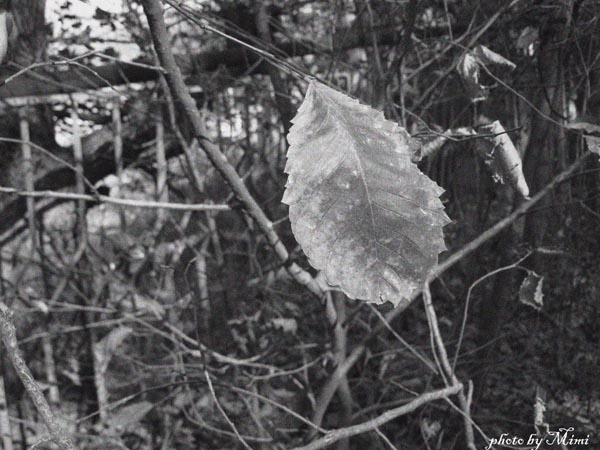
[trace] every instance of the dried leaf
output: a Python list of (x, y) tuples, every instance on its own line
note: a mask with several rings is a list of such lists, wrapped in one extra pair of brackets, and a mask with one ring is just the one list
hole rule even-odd
[(593, 153), (600, 155), (600, 126), (588, 122), (582, 121), (575, 121), (567, 124), (567, 128), (583, 132), (583, 135), (589, 150)]
[(488, 94), (488, 88), (487, 88), (480, 84), (479, 78), (480, 74), (480, 67), (475, 55), (469, 52), (467, 52), (462, 56), (457, 65), (457, 69), (462, 78), (465, 89), (473, 102), (481, 101), (486, 99)]
[(582, 131), (586, 134), (600, 136), (600, 126), (598, 125), (583, 121), (577, 120), (567, 124), (567, 128)]
[(423, 437), (428, 441), (434, 438), (440, 432), (442, 428), (440, 422), (436, 421), (430, 422), (428, 418), (424, 418), (420, 424)]
[(43, 313), (46, 314), (50, 313), (49, 312), (49, 309), (47, 304), (44, 302), (40, 300), (35, 300), (31, 301), (31, 302), (33, 306), (34, 306)]
[(479, 64), (488, 65), (494, 65), (503, 66), (507, 67), (511, 71), (515, 69), (516, 65), (512, 62), (499, 54), (482, 45), (479, 45), (472, 50)]
[(534, 407), (534, 426), (538, 435), (545, 436), (549, 431), (549, 424), (545, 421), (546, 403), (546, 395), (545, 391), (538, 386), (536, 386), (536, 393)]
[(282, 330), (285, 333), (296, 334), (298, 328), (298, 324), (295, 318), (275, 318), (271, 320), (271, 322), (274, 328)]
[(539, 31), (536, 27), (526, 26), (521, 32), (517, 40), (516, 46), (519, 51), (526, 55), (533, 56), (535, 52), (535, 48), (539, 38)]
[(461, 127), (454, 129), (449, 129), (439, 134), (434, 138), (422, 143), (412, 159), (415, 163), (426, 157), (430, 156), (442, 148), (445, 143), (451, 138), (455, 137), (470, 136), (474, 136), (477, 134), (473, 128), (469, 127)]
[[(136, 312), (152, 313), (157, 319), (162, 319), (166, 312), (165, 307), (157, 300), (139, 293), (133, 293), (133, 301), (131, 306), (135, 309)], [(128, 301), (124, 308), (127, 308), (130, 304)]]
[(405, 130), (384, 119), (383, 114), (317, 82), (311, 82), (288, 137), (290, 144), (286, 169), (289, 176), (283, 201), (290, 206), (289, 215), (294, 235), (313, 266), (322, 271), (330, 285), (339, 287), (351, 298), (357, 298), (376, 303), (391, 302), (398, 305), (403, 297), (409, 298), (414, 290), (419, 288), (437, 261), (438, 254), (445, 249), (442, 227), (449, 222), (438, 196), (444, 191), (421, 172), (411, 160), (414, 143)]
[(112, 415), (108, 420), (108, 424), (109, 428), (113, 428), (124, 429), (141, 421), (155, 405), (147, 401), (141, 401), (136, 403), (130, 404), (121, 408)]
[(543, 277), (532, 271), (528, 271), (528, 275), (522, 282), (519, 292), (519, 296), (520, 302), (539, 310), (543, 307), (543, 294), (542, 289), (543, 281)]
[(600, 138), (592, 135), (585, 135), (584, 137), (586, 141), (586, 143), (590, 152), (600, 155)]
[(529, 189), (523, 173), (521, 158), (511, 139), (498, 120), (490, 124), (480, 127), (481, 132), (492, 135), (492, 136), (478, 140), (478, 149), (487, 164), (492, 170), (495, 178), (498, 182), (507, 183), (511, 186), (525, 198), (529, 197)]
[(463, 80), (466, 89), (473, 102), (482, 101), (487, 97), (488, 88), (480, 83), (480, 70), (481, 66), (494, 65), (503, 66), (512, 71), (516, 66), (515, 64), (497, 53), (482, 45), (479, 45), (472, 50), (462, 55), (457, 65), (457, 69)]
[(94, 344), (93, 349), (94, 356), (96, 363), (96, 371), (100, 374), (105, 373), (112, 357), (116, 350), (132, 331), (132, 329), (122, 325), (121, 327), (114, 329), (98, 342)]

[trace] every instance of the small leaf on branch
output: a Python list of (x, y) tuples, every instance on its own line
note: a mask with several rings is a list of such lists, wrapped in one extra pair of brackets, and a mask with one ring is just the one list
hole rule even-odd
[(126, 326), (121, 326), (111, 331), (104, 337), (93, 345), (93, 351), (96, 365), (96, 369), (99, 373), (104, 374), (108, 368), (109, 363), (117, 349), (131, 333), (133, 330)]
[(478, 45), (473, 49), (473, 53), (476, 57), (479, 64), (483, 65), (487, 65), (494, 64), (500, 66), (506, 66), (509, 70), (513, 70), (517, 67), (514, 63), (497, 53), (482, 45)]
[(474, 103), (486, 99), (489, 88), (481, 84), (480, 79), (480, 72), (481, 66), (494, 65), (505, 67), (512, 71), (516, 66), (515, 64), (497, 53), (482, 45), (479, 45), (472, 50), (463, 54), (457, 65), (457, 69), (463, 81), (467, 92)]
[(567, 128), (583, 132), (583, 136), (586, 142), (588, 149), (593, 153), (600, 155), (600, 126), (595, 124), (583, 121), (575, 121), (567, 124)]
[(415, 143), (405, 130), (384, 119), (383, 114), (317, 82), (311, 83), (288, 136), (290, 145), (286, 170), (289, 176), (283, 201), (290, 206), (289, 215), (294, 235), (313, 266), (323, 272), (328, 283), (343, 290), (349, 297), (376, 303), (390, 302), (397, 305), (419, 288), (437, 262), (438, 254), (445, 249), (442, 227), (449, 222), (439, 197), (444, 190), (423, 174), (411, 160)]
[(511, 139), (498, 120), (490, 124), (480, 127), (480, 131), (490, 135), (478, 140), (478, 151), (484, 159), (486, 163), (491, 169), (494, 177), (498, 182), (507, 183), (511, 186), (525, 198), (529, 197), (529, 189), (523, 173), (522, 163), (521, 158)]
[(534, 55), (539, 38), (539, 31), (536, 27), (526, 26), (521, 32), (517, 40), (516, 46), (519, 51), (524, 54), (530, 56)]
[(537, 310), (541, 310), (543, 306), (543, 294), (542, 289), (543, 281), (543, 277), (532, 271), (528, 271), (528, 275), (522, 282), (519, 292), (519, 299), (521, 303), (532, 307)]
[(450, 139), (454, 137), (474, 136), (477, 134), (473, 128), (469, 127), (461, 127), (454, 129), (449, 129), (439, 134), (432, 139), (422, 143), (412, 158), (413, 162), (417, 162), (426, 157), (429, 157), (442, 148), (445, 143)]
[(546, 392), (538, 386), (536, 386), (536, 393), (534, 407), (534, 426), (538, 435), (547, 435), (549, 431), (549, 424), (545, 421), (546, 403)]
[(142, 401), (130, 404), (125, 406), (114, 412), (108, 421), (108, 427), (111, 429), (123, 430), (129, 426), (134, 425), (141, 421), (155, 405), (153, 403), (146, 401)]
[(464, 54), (458, 62), (457, 69), (462, 78), (465, 89), (473, 102), (484, 101), (487, 97), (488, 88), (481, 85), (479, 78), (480, 76), (480, 67), (475, 55), (469, 52)]

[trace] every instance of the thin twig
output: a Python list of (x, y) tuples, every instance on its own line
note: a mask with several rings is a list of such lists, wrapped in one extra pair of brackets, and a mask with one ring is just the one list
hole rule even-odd
[(398, 417), (412, 412), (421, 406), (432, 401), (443, 399), (456, 394), (462, 390), (462, 385), (456, 385), (437, 390), (424, 393), (408, 403), (400, 407), (389, 410), (377, 417), (357, 425), (330, 431), (323, 437), (303, 447), (297, 447), (292, 450), (316, 450), (324, 448), (342, 439), (350, 437), (371, 431)]
[(370, 303), (369, 306), (374, 314), (380, 319), (382, 323), (391, 334), (417, 358), (434, 373), (437, 373), (437, 370), (433, 362), (425, 355), (420, 352), (398, 334), (391, 326), (381, 312), (379, 312), (377, 308)]
[(378, 435), (384, 442), (387, 445), (393, 450), (398, 450), (398, 449), (387, 437), (377, 426), (374, 431), (378, 434)]
[(305, 286), (314, 294), (321, 297), (324, 291), (310, 273), (289, 260), (290, 254), (275, 231), (272, 223), (250, 193), (237, 172), (217, 146), (207, 138), (208, 134), (195, 101), (190, 94), (186, 86), (180, 69), (177, 65), (170, 45), (171, 41), (164, 21), (162, 5), (159, 0), (143, 0), (142, 4), (147, 17), (154, 45), (159, 61), (166, 72), (165, 76), (173, 97), (181, 106), (188, 118), (198, 142), (215, 168), (224, 178), (237, 198), (243, 206), (248, 215), (255, 221), (258, 227), (274, 250), (279, 259), (286, 265), (288, 271), (296, 281)]
[(15, 370), (47, 428), (53, 440), (61, 449), (68, 450), (75, 450), (74, 444), (52, 411), (40, 387), (33, 376), (24, 359), (18, 346), (12, 312), (4, 303), (0, 303), (0, 333), (9, 358)]
[[(461, 385), (457, 378), (449, 360), (443, 339), (440, 331), (436, 313), (432, 301), (428, 282), (426, 282), (423, 288), (423, 300), (433, 341), (435, 342), (435, 348), (432, 349), (434, 353), (439, 354), (439, 358), (443, 369), (451, 383), (452, 386)], [(469, 450), (477, 450), (475, 445), (474, 438), (473, 427), (470, 412), (470, 402), (462, 389), (458, 394), (460, 406), (463, 413), (463, 422), (465, 430), (466, 440), (466, 445)]]
[(514, 263), (494, 270), (481, 277), (473, 283), (471, 285), (468, 290), (464, 308), (463, 316), (460, 333), (455, 353), (452, 364), (452, 369), (455, 370), (459, 353), (461, 348), (466, 326), (471, 295), (474, 288), (486, 279), (501, 272), (515, 268), (519, 268), (520, 263), (529, 257), (534, 252), (528, 252), (526, 255)]
[(191, 211), (222, 211), (231, 209), (228, 205), (222, 204), (193, 204), (179, 203), (161, 202), (132, 199), (118, 198), (101, 195), (94, 195), (71, 193), (52, 191), (48, 190), (42, 191), (26, 191), (14, 188), (0, 186), (0, 193), (16, 195), (25, 197), (44, 198), (52, 198), (68, 200), (83, 200), (96, 203), (114, 204), (124, 206), (159, 209)]
[(247, 450), (253, 450), (240, 434), (235, 425), (228, 416), (220, 404), (216, 395), (209, 373), (205, 370), (204, 372), (207, 383), (212, 397), (218, 409), (225, 419), (235, 434), (238, 439)]
[[(569, 179), (592, 154), (588, 152), (577, 160), (564, 171), (559, 174), (547, 185), (529, 200), (521, 204), (517, 209), (449, 257), (433, 269), (429, 277), (429, 282), (433, 281), (471, 253), (476, 250), (524, 215), (543, 198), (562, 182)], [(374, 338), (387, 329), (385, 325), (381, 324), (372, 330), (370, 334), (364, 338), (360, 344), (356, 346), (343, 363), (338, 365), (322, 388), (317, 400), (317, 404), (324, 403), (329, 404), (343, 375), (349, 371), (364, 353), (368, 345)], [(421, 292), (415, 291), (409, 302), (403, 302), (385, 316), (387, 323), (391, 322), (402, 313)], [(313, 423), (321, 425), (322, 417), (313, 417)]]

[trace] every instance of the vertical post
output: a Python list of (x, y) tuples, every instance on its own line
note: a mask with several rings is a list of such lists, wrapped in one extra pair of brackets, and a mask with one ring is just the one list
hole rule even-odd
[[(73, 145), (72, 143), (76, 173), (76, 190), (78, 194), (85, 194), (85, 189), (83, 163), (83, 153), (80, 128), (80, 121), (77, 108), (77, 104), (73, 102), (71, 110), (72, 130)], [(85, 200), (77, 200), (77, 210), (78, 222), (80, 233), (79, 237), (81, 243), (87, 240), (86, 208), (86, 204)]]
[(196, 317), (197, 322), (202, 325), (204, 334), (206, 336), (212, 336), (212, 333), (210, 319), (212, 314), (209, 294), (207, 273), (206, 256), (206, 250), (208, 246), (209, 240), (205, 239), (199, 251), (196, 252), (195, 265), (198, 285), (199, 301), (197, 306), (195, 309), (197, 315), (198, 311), (202, 315), (200, 318)]
[[(112, 103), (112, 120), (113, 134), (114, 156), (119, 190), (123, 181), (123, 169), (124, 171), (123, 155), (122, 121), (119, 98), (117, 96)], [(123, 208), (119, 208), (119, 214), (121, 230), (124, 231), (126, 227), (126, 220), (125, 211)]]
[(0, 356), (0, 432), (2, 447), (5, 450), (13, 450), (13, 444), (12, 433), (9, 420), (8, 409), (3, 373), (3, 365), (2, 356)]
[[(4, 450), (13, 450), (12, 439), (12, 433), (9, 420), (8, 409), (3, 373), (4, 373), (2, 355), (0, 355), (0, 437), (1, 435), (0, 442), (2, 442)], [(1, 254), (2, 247), (0, 247), (0, 301), (4, 301), (5, 295), (4, 276), (3, 269), (2, 252)]]
[(116, 173), (120, 181), (120, 178), (123, 172), (123, 160), (122, 156), (123, 152), (122, 129), (122, 123), (120, 107), (120, 103), (117, 97), (112, 104), (112, 118), (113, 132), (114, 152), (116, 167)]
[[(159, 103), (155, 112), (156, 154), (157, 173), (156, 188), (156, 193), (157, 201), (162, 202), (167, 202), (169, 197), (167, 184), (168, 174), (168, 169), (166, 156), (164, 130), (164, 124), (162, 111)], [(159, 208), (158, 213), (158, 223), (162, 224), (165, 216), (165, 210)]]
[[(93, 311), (84, 311), (84, 325), (87, 330), (89, 342), (88, 347), (90, 354), (84, 356), (84, 364), (90, 364), (92, 368), (96, 398), (98, 402), (99, 414), (100, 420), (104, 423), (106, 419), (105, 391), (103, 389), (103, 385), (102, 375), (99, 368), (100, 363), (94, 350), (96, 344), (98, 340), (95, 329), (88, 326), (95, 322), (96, 316)], [(73, 102), (71, 110), (73, 149), (77, 179), (76, 177), (76, 189), (78, 194), (85, 194), (85, 189), (83, 163), (83, 155), (81, 138), (80, 121), (77, 102)], [(83, 249), (86, 247), (88, 234), (87, 230), (86, 207), (86, 202), (83, 200), (78, 200), (77, 214), (80, 233), (79, 236), (79, 249)], [(88, 302), (82, 300), (84, 306), (93, 307), (96, 305), (95, 299), (91, 298)], [(120, 160), (121, 145), (115, 145), (115, 152), (118, 152), (117, 162)], [(119, 142), (121, 134), (119, 129), (115, 135)]]
[[(23, 108), (19, 110), (21, 146), (25, 181), (25, 190), (32, 193), (35, 189), (34, 170), (32, 152), (30, 141), (30, 130), (29, 123), (27, 119), (27, 109)], [(52, 343), (50, 336), (47, 334), (42, 337), (42, 345), (47, 381), (50, 387), (49, 392), (49, 402), (52, 407), (58, 407), (60, 402)], [(27, 197), (26, 201), (27, 209), (27, 218), (30, 236), (31, 255), (32, 262), (39, 248), (38, 235), (36, 231), (35, 214), (35, 203), (33, 197)]]
[[(25, 178), (25, 190), (31, 192), (35, 190), (34, 181), (34, 172), (31, 145), (30, 144), (30, 130), (29, 123), (27, 119), (27, 109), (22, 107), (19, 111), (19, 115), (21, 147), (23, 163), (23, 170)], [(26, 197), (27, 218), (30, 236), (31, 250), (32, 259), (35, 254), (37, 246), (37, 237), (35, 221), (35, 202), (34, 197)]]

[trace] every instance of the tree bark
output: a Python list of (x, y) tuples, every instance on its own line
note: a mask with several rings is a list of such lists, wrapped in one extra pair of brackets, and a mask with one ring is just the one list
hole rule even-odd
[[(564, 157), (565, 143), (564, 131), (560, 124), (563, 120), (562, 115), (565, 110), (565, 93), (563, 71), (563, 40), (565, 36), (565, 23), (550, 20), (539, 36), (541, 40), (538, 58), (538, 67), (539, 85), (535, 93), (534, 104), (538, 111), (532, 111), (531, 131), (523, 162), (524, 173), (532, 195), (540, 191), (551, 179), (559, 166), (558, 162)], [(525, 223), (524, 236), (526, 241), (534, 248), (542, 245), (553, 218), (551, 206), (553, 202), (552, 196), (548, 196), (541, 201), (536, 211), (528, 214)], [(539, 269), (541, 261), (534, 256), (533, 263), (534, 269)]]

